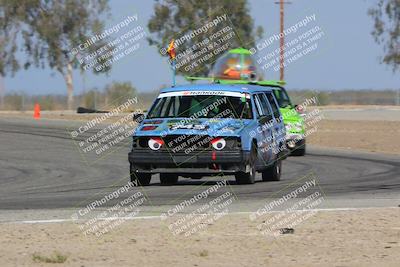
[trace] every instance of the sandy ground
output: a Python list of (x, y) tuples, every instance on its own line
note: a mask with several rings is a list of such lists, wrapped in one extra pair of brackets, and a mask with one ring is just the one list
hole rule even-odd
[(327, 105), (325, 106), (318, 106), (319, 109), (360, 109), (380, 109), (378, 110), (387, 109), (391, 109), (400, 110), (400, 106), (390, 105)]
[(317, 131), (309, 135), (307, 141), (310, 144), (322, 147), (341, 148), (352, 150), (353, 149), (374, 152), (396, 154), (400, 155), (400, 121), (363, 121), (341, 120), (323, 120), (317, 123)]
[[(294, 233), (275, 237), (262, 235), (256, 225), (274, 215), (269, 214), (251, 223), (247, 215), (226, 215), (204, 229), (188, 237), (181, 235), (174, 235), (169, 231), (167, 221), (162, 221), (158, 218), (151, 219), (127, 220), (113, 230), (99, 237), (93, 235), (85, 236), (75, 223), (31, 224), (2, 224), (0, 230), (0, 266), (230, 266), (397, 266), (400, 261), (400, 208), (390, 208), (344, 211), (320, 211), (304, 222), (294, 227)], [(67, 258), (64, 263), (55, 264), (42, 262), (45, 257), (50, 257), (56, 253)]]
[[(79, 121), (85, 122), (96, 118), (100, 116), (104, 115), (104, 113), (98, 113), (78, 114), (73, 111), (40, 111), (40, 119), (60, 120)], [(23, 112), (17, 111), (0, 111), (0, 117), (21, 118), (33, 118), (33, 111), (27, 111)], [(119, 119), (129, 115), (131, 113), (121, 113), (106, 120), (106, 122), (113, 122)]]

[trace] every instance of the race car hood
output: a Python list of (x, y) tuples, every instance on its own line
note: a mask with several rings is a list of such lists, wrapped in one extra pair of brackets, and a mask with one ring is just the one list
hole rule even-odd
[(291, 108), (280, 108), (280, 111), (283, 117), (284, 123), (285, 124), (291, 123), (295, 123), (300, 122), (298, 123), (303, 123), (303, 119), (300, 115), (295, 109)]
[(252, 120), (246, 119), (220, 119), (214, 118), (210, 119), (206, 118), (193, 119), (191, 120), (187, 118), (172, 118), (170, 119), (146, 119), (139, 125), (135, 133), (136, 136), (163, 136), (172, 134), (177, 135), (195, 135), (197, 134), (201, 135), (220, 136), (240, 136), (241, 132)]

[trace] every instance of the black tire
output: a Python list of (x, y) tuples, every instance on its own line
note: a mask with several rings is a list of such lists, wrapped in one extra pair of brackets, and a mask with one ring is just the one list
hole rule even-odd
[(274, 163), (262, 172), (262, 180), (265, 181), (280, 181), (282, 168), (282, 160), (278, 158)]
[(161, 185), (173, 185), (177, 183), (178, 179), (179, 178), (177, 174), (173, 173), (161, 173), (160, 175), (160, 179)]
[(130, 168), (130, 179), (132, 183), (136, 184), (136, 181), (138, 186), (146, 186), (150, 184), (151, 178), (151, 174), (147, 173), (139, 173), (134, 171), (131, 163)]
[(248, 163), (250, 166), (250, 171), (248, 172), (239, 172), (235, 174), (236, 183), (239, 184), (253, 184), (255, 183), (256, 171), (257, 151), (255, 145), (253, 144), (251, 148), (250, 156), (249, 159)]
[(304, 144), (306, 143), (302, 144), (295, 148), (291, 153), (291, 155), (296, 156), (305, 156), (306, 152), (306, 144)]

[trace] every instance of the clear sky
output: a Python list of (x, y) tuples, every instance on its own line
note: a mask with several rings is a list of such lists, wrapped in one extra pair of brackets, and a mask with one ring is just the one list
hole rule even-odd
[[(313, 23), (321, 28), (324, 34), (319, 43), (316, 50), (289, 65), (286, 70), (285, 79), (288, 83), (286, 88), (331, 90), (344, 89), (373, 89), (400, 88), (400, 73), (393, 73), (389, 67), (380, 63), (380, 58), (383, 54), (383, 48), (376, 44), (371, 36), (372, 26), (372, 19), (367, 14), (368, 9), (376, 0), (292, 0), (292, 4), (286, 5), (285, 22), (288, 27), (295, 24), (307, 16), (316, 15)], [(111, 73), (107, 75), (93, 75), (88, 72), (84, 79), (78, 70), (74, 72), (74, 84), (76, 93), (82, 92), (83, 88), (89, 89), (94, 87), (103, 88), (105, 84), (115, 81), (130, 81), (139, 91), (149, 91), (159, 89), (162, 85), (171, 85), (171, 73), (167, 60), (159, 55), (156, 47), (150, 46), (145, 42), (141, 42), (142, 46), (135, 54), (127, 56), (114, 64)], [(65, 94), (66, 90), (63, 78), (57, 71), (48, 69), (38, 69), (32, 68), (26, 71), (21, 70), (13, 77), (7, 76), (4, 80), (6, 91), (22, 91), (32, 94), (45, 94), (50, 93)], [(132, 0), (110, 0), (110, 6), (112, 15), (107, 25), (111, 27), (129, 15), (137, 14), (139, 18), (137, 24), (147, 27), (147, 23), (153, 12), (154, 1)], [(279, 32), (279, 5), (274, 4), (275, 0), (249, 0), (250, 10), (256, 25), (264, 26), (266, 37)], [(266, 79), (279, 79), (279, 72), (270, 70), (264, 73)], [(178, 78), (177, 83), (184, 83), (183, 78)]]

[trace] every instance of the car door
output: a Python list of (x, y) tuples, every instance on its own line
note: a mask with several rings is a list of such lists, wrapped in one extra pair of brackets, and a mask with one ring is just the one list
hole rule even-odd
[(281, 115), (278, 104), (272, 92), (265, 92), (264, 95), (270, 106), (274, 119), (275, 122), (273, 128), (272, 126), (274, 141), (275, 154), (278, 154), (282, 151), (284, 143), (283, 141), (285, 137), (286, 132), (285, 131), (285, 127)]
[(269, 106), (269, 104), (266, 98), (263, 93), (259, 93), (254, 95), (257, 111), (258, 128), (259, 136), (259, 140), (257, 140), (259, 149), (260, 158), (263, 160), (262, 165), (266, 165), (274, 157), (272, 149), (273, 139), (274, 139), (273, 132), (273, 126), (274, 124), (272, 110)]

